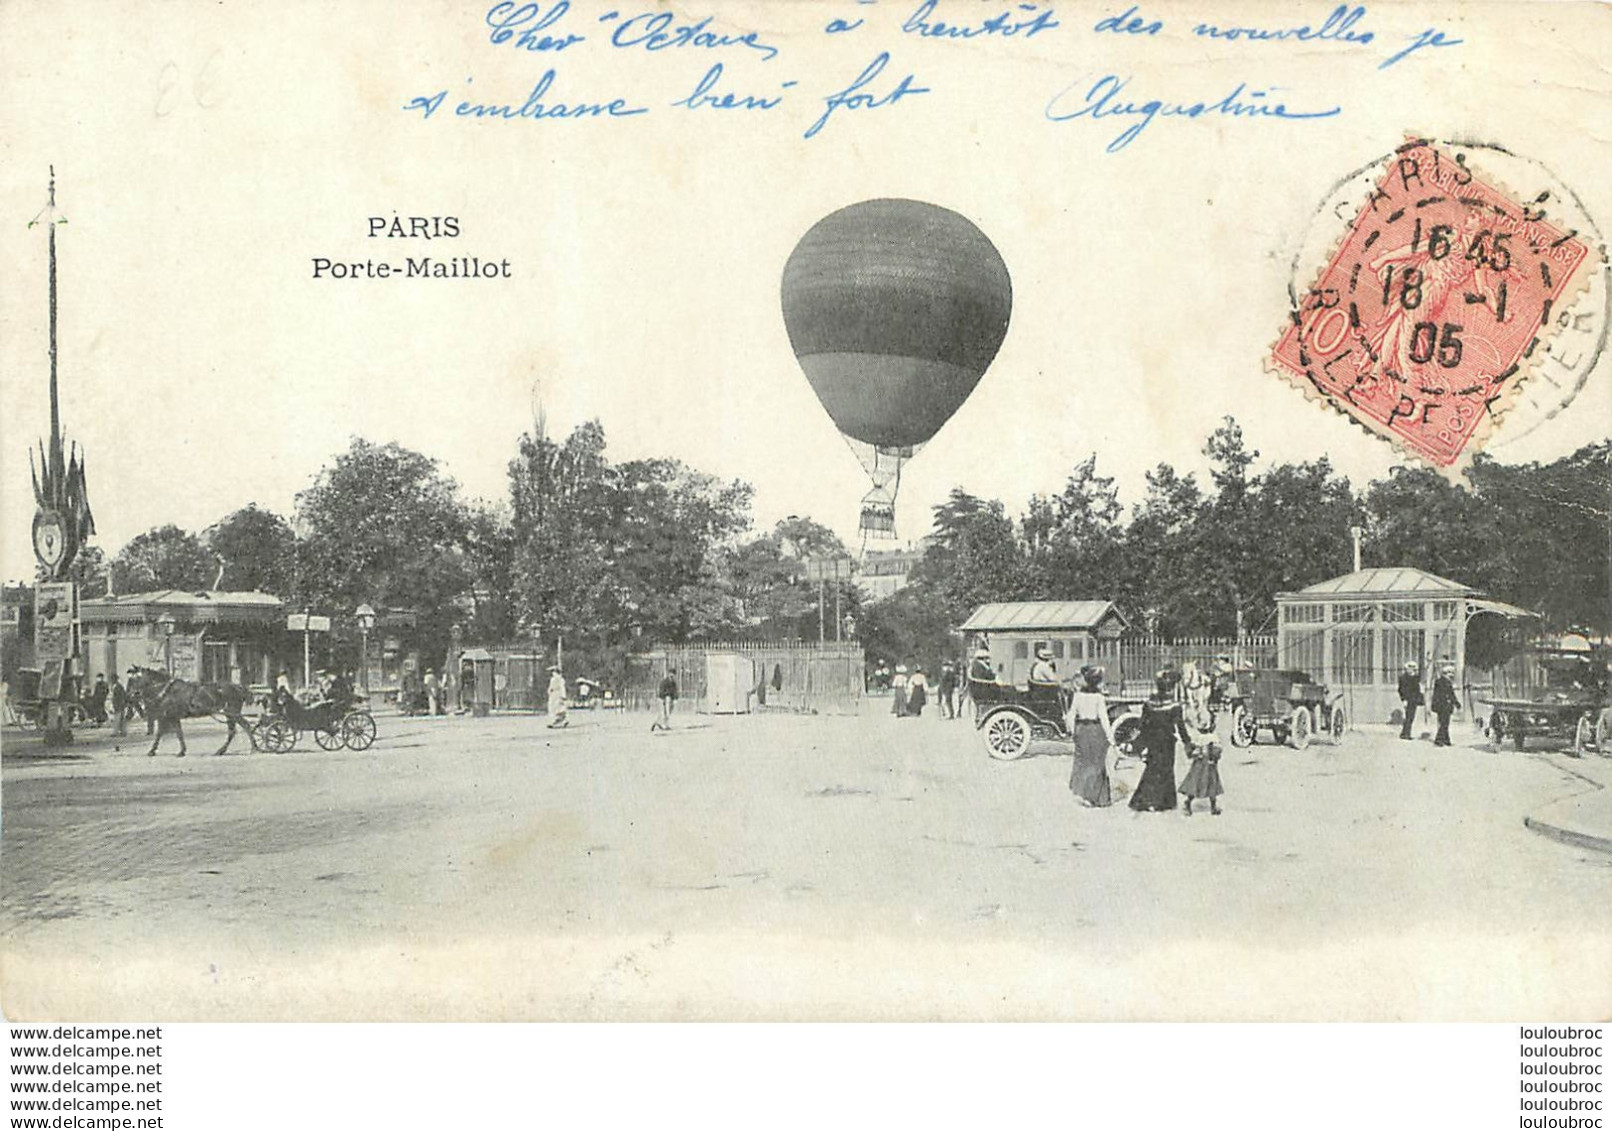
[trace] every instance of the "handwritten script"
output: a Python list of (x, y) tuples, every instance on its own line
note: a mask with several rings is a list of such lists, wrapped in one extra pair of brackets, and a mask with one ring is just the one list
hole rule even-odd
[[(1026, 0), (840, 0), (813, 10), (814, 26), (786, 31), (734, 25), (722, 13), (597, 5), (500, 1), (476, 16), (486, 47), (501, 56), (536, 56), (541, 71), (517, 84), (489, 75), (478, 88), (473, 70), (433, 89), (406, 91), (399, 107), (423, 123), (530, 123), (650, 121), (667, 113), (704, 118), (762, 117), (787, 124), (806, 139), (849, 133), (866, 117), (900, 115), (916, 104), (947, 104), (946, 113), (989, 105), (993, 114), (1013, 111), (983, 97), (936, 62), (936, 52), (1011, 53), (1033, 40), (1038, 63), (1065, 57), (1084, 77), (1063, 81), (1021, 112), (1050, 124), (1090, 127), (1094, 144), (1107, 154), (1121, 154), (1146, 136), (1169, 136), (1164, 123), (1234, 122), (1252, 128), (1311, 129), (1348, 111), (1338, 90), (1323, 89), (1334, 71), (1355, 81), (1390, 68), (1438, 65), (1432, 60), (1465, 42), (1445, 27), (1393, 28), (1393, 8), (1381, 20), (1363, 4), (1272, 9), (1272, 19), (1256, 24), (1216, 20), (1207, 0), (1200, 17), (1151, 14), (1143, 3), (1103, 13)], [(1193, 91), (1190, 72), (1141, 73), (1147, 54), (1168, 41), (1196, 43), (1207, 58), (1237, 63), (1238, 79)], [(1333, 51), (1338, 59), (1310, 89), (1289, 89), (1265, 80), (1275, 57), (1300, 52)], [(1120, 57), (1106, 67), (1101, 60), (1105, 44)], [(642, 62), (603, 66), (609, 57)]]

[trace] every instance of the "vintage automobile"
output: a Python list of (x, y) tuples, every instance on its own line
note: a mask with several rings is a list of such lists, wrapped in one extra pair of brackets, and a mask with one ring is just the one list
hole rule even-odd
[(1524, 750), (1528, 737), (1544, 739), (1561, 748), (1570, 745), (1575, 755), (1593, 752), (1612, 757), (1612, 706), (1609, 702), (1608, 664), (1612, 659), (1612, 650), (1603, 646), (1590, 647), (1587, 642), (1578, 647), (1537, 646), (1528, 650), (1532, 678), (1513, 695), (1493, 695), (1478, 699), (1490, 709), (1486, 732), (1497, 746), (1509, 738), (1517, 750)]
[(1334, 744), (1340, 744), (1348, 728), (1347, 712), (1342, 701), (1342, 694), (1314, 681), (1308, 673), (1294, 670), (1271, 670), (1244, 674), (1224, 695), (1233, 713), (1231, 737), (1234, 746), (1247, 747), (1256, 741), (1259, 731), (1268, 730), (1275, 742), (1288, 744), (1297, 749), (1306, 749), (1313, 736), (1327, 735)]
[[(1028, 753), (1032, 742), (1049, 740), (1068, 742), (1071, 738), (1065, 720), (1068, 704), (1068, 692), (1064, 689), (1021, 688), (1010, 685), (970, 679), (969, 695), (976, 709), (976, 726), (982, 735), (988, 755), (999, 760), (1016, 760)], [(1108, 710), (1115, 729), (1115, 745), (1124, 753), (1131, 754), (1140, 728), (1139, 701), (1108, 696)]]

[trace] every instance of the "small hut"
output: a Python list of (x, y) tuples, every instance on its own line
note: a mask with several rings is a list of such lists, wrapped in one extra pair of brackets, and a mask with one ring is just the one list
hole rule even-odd
[(1292, 592), (1277, 594), (1278, 630), (1277, 664), (1283, 670), (1301, 670), (1347, 695), (1353, 718), (1363, 722), (1386, 722), (1400, 706), (1396, 681), (1408, 662), (1418, 663), (1425, 694), (1430, 694), (1436, 666), (1445, 662), (1455, 665), (1455, 686), (1465, 699), (1474, 679), (1484, 680), (1493, 662), (1479, 642), (1493, 638), (1495, 626), (1535, 618), (1538, 614), (1486, 597), (1473, 587), (1414, 568), (1366, 568)]
[(967, 638), (970, 651), (982, 646), (988, 649), (999, 680), (1017, 685), (1025, 683), (1038, 644), (1047, 643), (1061, 675), (1067, 682), (1083, 664), (1099, 661), (1112, 665), (1115, 645), (1129, 624), (1112, 601), (1096, 600), (1042, 602), (1006, 602), (985, 604), (976, 609), (959, 629)]

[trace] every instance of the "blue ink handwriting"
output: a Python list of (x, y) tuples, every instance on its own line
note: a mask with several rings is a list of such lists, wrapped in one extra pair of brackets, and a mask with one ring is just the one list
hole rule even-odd
[[(903, 23), (901, 29), (904, 33), (953, 39), (968, 39), (989, 35), (1012, 36), (1022, 34), (1028, 39), (1041, 32), (1062, 26), (1054, 17), (1052, 8), (1042, 9), (1035, 3), (1018, 3), (1015, 10), (1005, 11), (972, 25), (949, 24), (941, 20), (931, 18), (938, 5), (938, 0), (922, 0), (918, 7)], [(1015, 17), (1014, 11), (1024, 14)]]
[[(548, 69), (541, 77), (521, 105), (461, 102), (454, 109), (454, 116), (511, 120), (522, 119), (537, 120), (559, 118), (619, 118), (647, 113), (647, 107), (630, 107), (624, 98), (616, 98), (606, 102), (544, 102), (557, 77), (554, 69)], [(404, 105), (404, 111), (420, 110), (424, 119), (429, 119), (442, 106), (448, 92), (444, 90), (433, 95), (417, 96)]]
[(1340, 4), (1328, 16), (1320, 28), (1313, 28), (1308, 25), (1286, 28), (1265, 28), (1242, 26), (1223, 28), (1214, 25), (1200, 24), (1193, 29), (1195, 35), (1234, 41), (1239, 39), (1256, 40), (1334, 40), (1348, 43), (1369, 44), (1375, 37), (1373, 32), (1352, 30), (1366, 15), (1365, 6), (1357, 6), (1352, 9)]
[(493, 29), (489, 37), (493, 44), (500, 45), (514, 39), (516, 48), (530, 52), (561, 51), (584, 41), (585, 36), (568, 34), (558, 38), (545, 34), (564, 18), (570, 7), (569, 0), (557, 0), (544, 15), (538, 3), (528, 3), (518, 6), (506, 0), (495, 5), (486, 13), (485, 22)]
[(1443, 32), (1430, 27), (1412, 38), (1411, 44), (1381, 63), (1378, 69), (1386, 69), (1416, 51), (1425, 47), (1448, 47), (1462, 44), (1464, 40), (1458, 39), (1446, 38)]
[(861, 18), (848, 22), (840, 18), (836, 17), (827, 24), (824, 30), (826, 34), (838, 34), (853, 30), (861, 26), (865, 22)]
[(891, 105), (910, 95), (930, 93), (930, 89), (915, 85), (914, 75), (908, 74), (902, 78), (895, 89), (882, 97), (867, 93), (856, 93), (876, 79), (890, 61), (889, 52), (881, 52), (848, 87), (825, 98), (826, 109), (818, 120), (805, 132), (804, 137), (809, 139), (817, 135), (827, 123), (836, 110), (876, 109)]
[(610, 11), (598, 17), (601, 24), (620, 20), (609, 41), (617, 48), (642, 46), (647, 52), (686, 47), (717, 49), (732, 46), (742, 46), (762, 53), (763, 60), (770, 60), (779, 54), (778, 48), (760, 41), (757, 32), (729, 34), (709, 30), (712, 19), (706, 16), (695, 22), (671, 26), (674, 19), (672, 12), (643, 12), (622, 20), (618, 12)]
[(1134, 5), (1121, 14), (1103, 19), (1093, 26), (1093, 32), (1111, 32), (1125, 34), (1138, 34), (1155, 35), (1163, 28), (1163, 22), (1159, 20), (1147, 21), (1143, 16), (1135, 15), (1138, 6)]
[(1331, 117), (1341, 113), (1341, 107), (1312, 111), (1292, 110), (1283, 103), (1263, 101), (1271, 91), (1263, 90), (1245, 91), (1246, 84), (1240, 83), (1229, 93), (1215, 102), (1178, 103), (1154, 99), (1140, 103), (1119, 100), (1130, 80), (1108, 75), (1100, 79), (1085, 92), (1083, 105), (1079, 109), (1065, 110), (1059, 105), (1084, 80), (1078, 80), (1053, 97), (1045, 109), (1045, 116), (1053, 122), (1064, 122), (1084, 117), (1094, 120), (1119, 116), (1139, 117), (1108, 144), (1105, 151), (1114, 154), (1129, 145), (1158, 117), (1182, 117), (1195, 120), (1209, 115), (1222, 116), (1302, 120)]
[[(770, 98), (752, 95), (735, 95), (731, 93), (712, 93), (723, 76), (724, 68), (720, 61), (711, 66), (690, 94), (670, 104), (695, 109), (706, 107), (713, 109), (771, 110), (780, 104), (783, 98), (782, 94)], [(798, 85), (794, 79), (780, 84), (785, 89)]]

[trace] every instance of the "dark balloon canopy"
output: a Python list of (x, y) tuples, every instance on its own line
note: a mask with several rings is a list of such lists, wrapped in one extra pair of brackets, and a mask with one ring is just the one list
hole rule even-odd
[(824, 217), (805, 234), (785, 264), (782, 283), (783, 313), (792, 348), (816, 394), (840, 431), (853, 440), (885, 449), (911, 448), (929, 441), (965, 401), (996, 354), (1006, 334), (1011, 310), (1011, 282), (1005, 263), (989, 239), (969, 220), (944, 208), (912, 200), (878, 199), (851, 205)]

